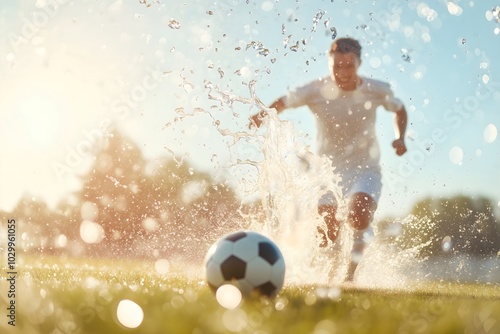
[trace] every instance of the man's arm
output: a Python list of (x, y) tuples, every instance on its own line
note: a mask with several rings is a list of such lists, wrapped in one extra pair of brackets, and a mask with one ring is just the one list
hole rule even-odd
[[(262, 123), (262, 118), (266, 116), (266, 111), (263, 110), (258, 113), (252, 116), (251, 115), (249, 127), (256, 126), (256, 127), (260, 127)], [(284, 109), (286, 109), (283, 97), (280, 97), (272, 103), (269, 107), (271, 109), (276, 109), (277, 113), (281, 113)]]
[(407, 125), (407, 113), (403, 105), (403, 107), (395, 113), (395, 124), (396, 140), (393, 141), (392, 146), (396, 149), (396, 154), (400, 156), (404, 154), (407, 150), (404, 139), (405, 134)]

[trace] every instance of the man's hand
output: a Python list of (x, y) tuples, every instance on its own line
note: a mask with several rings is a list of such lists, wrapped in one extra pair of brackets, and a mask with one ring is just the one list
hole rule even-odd
[(395, 150), (397, 155), (400, 156), (404, 154), (407, 150), (404, 140), (404, 138), (400, 138), (395, 140), (392, 142), (392, 145)]
[(251, 129), (254, 126), (258, 128), (261, 126), (263, 117), (267, 116), (266, 115), (264, 111), (262, 111), (250, 117), (250, 122), (248, 127)]
[[(255, 127), (259, 128), (261, 126), (263, 118), (267, 116), (267, 112), (265, 110), (261, 110), (261, 111), (254, 115), (250, 117), (250, 121), (249, 128)], [(284, 100), (283, 97), (280, 97), (269, 106), (269, 109), (275, 109), (277, 114), (281, 113), (285, 108)]]

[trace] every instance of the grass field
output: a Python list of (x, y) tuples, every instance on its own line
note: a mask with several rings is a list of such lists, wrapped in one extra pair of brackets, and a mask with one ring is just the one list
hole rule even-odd
[[(359, 288), (355, 285), (335, 287), (307, 286), (287, 286), (272, 300), (258, 299), (244, 300), (236, 309), (227, 309), (219, 305), (214, 295), (205, 284), (201, 275), (185, 274), (182, 270), (171, 268), (169, 275), (159, 275), (154, 268), (154, 263), (125, 261), (37, 259), (18, 265), (16, 285), (16, 304), (15, 327), (8, 324), (8, 283), (3, 279), (0, 286), (2, 316), (0, 326), (0, 333), (173, 333), (177, 334), (188, 333), (200, 334), (211, 333), (253, 333), (257, 334), (286, 333), (314, 334), (343, 333), (500, 333), (500, 287), (496, 285), (462, 285), (450, 283), (427, 283), (397, 291)], [(139, 326), (131, 329), (124, 326), (124, 318)], [(2, 267), (2, 275), (8, 271)]]

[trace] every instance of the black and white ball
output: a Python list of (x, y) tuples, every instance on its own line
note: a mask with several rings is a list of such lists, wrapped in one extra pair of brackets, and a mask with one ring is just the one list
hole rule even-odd
[(207, 283), (214, 292), (221, 286), (227, 284), (234, 284), (241, 292), (245, 296), (251, 295), (255, 293), (271, 297), (275, 296), (283, 286), (285, 274), (285, 264), (284, 259), (280, 250), (276, 244), (268, 238), (256, 232), (250, 231), (239, 231), (224, 236), (213, 244), (206, 255), (205, 261), (206, 275)]

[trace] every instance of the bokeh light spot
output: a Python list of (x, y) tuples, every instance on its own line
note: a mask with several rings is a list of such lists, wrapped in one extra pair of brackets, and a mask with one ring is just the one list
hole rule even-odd
[(136, 328), (141, 325), (142, 321), (143, 321), (144, 315), (142, 308), (136, 303), (130, 300), (125, 299), (119, 302), (117, 309), (117, 317), (119, 322), (124, 326), (128, 328)]
[(92, 221), (96, 219), (98, 215), (98, 208), (96, 204), (92, 202), (87, 201), (82, 204), (80, 211), (81, 211), (81, 216), (83, 220), (87, 220)]
[(225, 327), (229, 330), (233, 332), (240, 332), (244, 330), (248, 323), (248, 317), (245, 311), (238, 309), (234, 309), (232, 310), (228, 310), (224, 312), (222, 320)]
[(164, 275), (168, 274), (170, 267), (170, 263), (168, 260), (164, 259), (160, 259), (155, 262), (155, 270), (160, 274)]
[(492, 143), (496, 140), (497, 134), (497, 130), (496, 126), (492, 124), (488, 124), (484, 130), (484, 140), (488, 143)]
[(89, 244), (93, 244), (98, 243), (102, 241), (104, 237), (104, 231), (101, 225), (98, 224), (91, 221), (85, 220), (81, 223), (80, 228), (80, 236), (83, 241)]
[(442, 241), (442, 250), (446, 253), (447, 253), (451, 250), (453, 245), (452, 240), (453, 239), (449, 236), (445, 236)]
[(459, 146), (455, 146), (450, 150), (449, 155), (450, 160), (453, 164), (460, 165), (461, 165), (463, 160), (463, 152), (462, 148), (458, 147)]
[(235, 286), (230, 284), (226, 284), (219, 287), (216, 292), (216, 298), (218, 303), (223, 307), (227, 309), (234, 309), (239, 306), (242, 300), (242, 294), (240, 290)]

